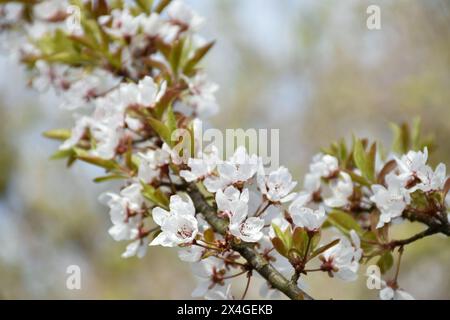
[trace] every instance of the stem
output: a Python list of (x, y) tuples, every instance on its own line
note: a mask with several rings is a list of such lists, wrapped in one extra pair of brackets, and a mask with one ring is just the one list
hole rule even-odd
[(243, 294), (241, 298), (241, 300), (245, 300), (244, 299), (248, 291), (252, 275), (251, 271), (250, 270), (247, 274), (247, 281), (245, 289)]
[[(270, 283), (272, 287), (277, 289), (293, 300), (299, 300), (303, 299), (312, 300), (313, 298), (288, 280), (277, 270), (254, 248), (254, 244), (242, 242), (241, 243), (232, 243), (232, 249), (240, 253), (243, 258), (247, 260), (248, 264)], [(194, 184), (190, 184), (187, 191), (192, 199), (197, 211), (202, 213), (209, 224), (213, 227), (215, 231), (223, 235), (227, 234), (228, 222), (216, 216), (217, 210), (206, 202), (202, 194)]]
[(212, 250), (216, 251), (221, 252), (221, 250), (217, 248), (211, 247), (210, 247), (206, 245), (201, 244), (196, 241), (196, 242), (193, 243), (193, 244), (203, 248), (205, 249)]
[(257, 217), (261, 216), (268, 208), (271, 204), (270, 200), (264, 207), (261, 211), (258, 212), (253, 216)]
[(401, 263), (401, 259), (404, 251), (404, 247), (402, 246), (401, 245), (398, 251), (399, 254), (397, 264), (396, 271), (394, 279), (394, 282), (397, 283), (397, 281), (399, 273)]
[(242, 271), (236, 274), (223, 277), (222, 279), (229, 279), (237, 277), (249, 271), (247, 270), (243, 270), (245, 271)]
[(401, 240), (394, 240), (387, 244), (392, 250), (396, 247), (402, 247), (418, 240), (431, 235), (441, 232), (442, 231), (438, 229), (433, 227), (431, 227), (409, 238)]

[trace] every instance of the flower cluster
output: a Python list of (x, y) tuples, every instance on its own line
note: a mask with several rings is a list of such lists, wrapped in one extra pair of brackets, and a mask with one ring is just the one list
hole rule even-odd
[[(123, 1), (60, 1), (46, 0), (28, 4), (7, 1), (0, 6), (1, 35), (22, 34), (19, 43), (10, 47), (31, 70), (31, 84), (39, 90), (52, 89), (60, 95), (62, 108), (74, 113), (75, 125), (71, 130), (50, 130), (45, 135), (63, 141), (54, 158), (66, 158), (69, 165), (82, 161), (104, 168), (108, 174), (97, 178), (97, 182), (118, 179), (124, 182), (118, 192), (105, 192), (99, 199), (110, 208), (111, 227), (108, 232), (114, 240), (128, 242), (123, 257), (144, 257), (149, 246), (178, 247), (180, 260), (190, 263), (198, 284), (192, 296), (210, 299), (232, 299), (231, 280), (240, 276), (247, 277), (247, 289), (253, 276), (261, 276), (265, 280), (261, 289), (263, 295), (273, 297), (280, 291), (295, 299), (305, 295), (304, 278), (314, 271), (347, 281), (357, 279), (360, 265), (375, 257), (383, 273), (392, 268), (393, 254), (397, 247), (400, 259), (404, 246), (422, 237), (440, 232), (450, 236), (446, 198), (450, 185), (444, 164), (439, 164), (434, 171), (427, 163), (429, 149), (411, 145), (406, 151), (394, 153), (384, 160), (376, 145), (355, 138), (351, 149), (342, 141), (314, 156), (300, 191), (287, 168), (280, 167), (268, 172), (259, 156), (248, 152), (242, 145), (227, 159), (221, 159), (214, 144), (202, 151), (195, 136), (202, 120), (219, 110), (214, 95), (217, 85), (208, 81), (198, 64), (212, 46), (197, 34), (204, 20), (181, 1)], [(422, 222), (430, 228), (424, 234), (404, 240), (388, 240), (389, 225), (402, 219)], [(397, 278), (382, 282), (381, 299), (411, 298), (398, 285)], [(332, 230), (334, 237), (322, 237), (326, 229)], [(179, 132), (189, 133), (187, 138)], [(266, 271), (261, 270), (261, 260)]]

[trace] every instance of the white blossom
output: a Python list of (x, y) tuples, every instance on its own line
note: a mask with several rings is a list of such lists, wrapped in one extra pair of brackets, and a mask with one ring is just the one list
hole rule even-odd
[(138, 226), (142, 219), (140, 215), (141, 210), (144, 203), (144, 199), (141, 193), (141, 184), (132, 184), (122, 190), (119, 194), (109, 192), (102, 194), (99, 199), (104, 203), (110, 207), (110, 216), (113, 226), (109, 229), (109, 233), (115, 241), (128, 240), (133, 240), (138, 236), (139, 232)]
[(131, 14), (128, 8), (122, 9), (114, 9), (109, 16), (103, 16), (99, 17), (100, 24), (105, 25), (111, 20), (111, 26), (104, 29), (109, 33), (117, 37), (130, 37), (136, 35), (140, 26), (143, 15), (136, 16), (136, 17)]
[(316, 193), (320, 192), (321, 182), (321, 178), (320, 176), (316, 174), (315, 174), (310, 173), (306, 174), (304, 179), (303, 190), (299, 192), (297, 198), (293, 201), (295, 202), (297, 206), (302, 207), (313, 201), (314, 197)]
[(138, 155), (140, 159), (138, 174), (139, 178), (146, 183), (150, 183), (157, 179), (161, 176), (161, 171), (162, 167), (168, 164), (170, 160), (170, 156), (165, 150), (159, 149), (154, 150), (150, 149), (145, 153), (139, 153)]
[(192, 262), (199, 262), (201, 259), (206, 249), (199, 246), (191, 246), (189, 247), (183, 248), (178, 251), (178, 256), (182, 261), (194, 263)]
[(317, 231), (322, 225), (327, 218), (323, 207), (319, 207), (319, 209), (315, 210), (305, 207), (297, 207), (294, 202), (289, 208), (289, 213), (291, 214), (293, 221), (295, 225), (306, 229), (310, 231)]
[(263, 237), (262, 229), (264, 226), (264, 220), (258, 217), (247, 217), (248, 211), (247, 213), (248, 207), (244, 207), (238, 211), (233, 214), (230, 219), (229, 229), (231, 234), (240, 239), (246, 242), (257, 242)]
[(224, 191), (220, 190), (216, 193), (216, 197), (215, 197), (218, 209), (221, 214), (230, 218), (239, 212), (247, 212), (248, 209), (249, 193), (248, 189), (245, 189), (241, 192), (233, 186), (228, 186)]
[(193, 115), (203, 118), (207, 118), (217, 113), (219, 108), (215, 96), (215, 92), (219, 89), (218, 85), (212, 82), (208, 81), (204, 73), (199, 73), (192, 78), (185, 78), (189, 88), (189, 92), (183, 96), (183, 102), (188, 106), (194, 110)]
[(234, 298), (231, 292), (231, 284), (229, 284), (225, 286), (216, 286), (211, 290), (209, 290), (205, 296), (205, 299), (210, 300), (233, 300)]
[(401, 216), (404, 210), (411, 200), (408, 191), (403, 186), (403, 181), (392, 172), (385, 177), (387, 188), (381, 185), (372, 185), (373, 196), (369, 199), (374, 202), (381, 213), (379, 219), (377, 226), (377, 228), (381, 228), (384, 224), (389, 223), (393, 219)]
[(331, 197), (325, 199), (324, 202), (327, 206), (332, 207), (343, 207), (349, 203), (349, 198), (353, 193), (353, 184), (350, 175), (344, 172), (341, 172), (339, 178), (334, 180), (330, 182), (330, 188), (332, 193)]
[(180, 170), (180, 176), (184, 178), (188, 182), (202, 180), (209, 176), (213, 174), (217, 164), (219, 161), (218, 150), (214, 145), (209, 152), (201, 152), (198, 158), (188, 158), (188, 165), (190, 170)]
[(352, 281), (356, 280), (359, 267), (359, 262), (362, 252), (360, 246), (360, 239), (354, 231), (351, 237), (352, 241), (351, 243), (347, 238), (341, 237), (339, 243), (330, 248), (323, 253), (323, 263), (322, 267), (326, 267), (334, 275), (344, 281)]
[(257, 177), (258, 186), (261, 192), (269, 201), (274, 202), (278, 202), (282, 203), (290, 201), (294, 198), (296, 194), (291, 192), (297, 184), (298, 182), (292, 181), (292, 177), (287, 168), (281, 167), (276, 170), (269, 173), (269, 175), (265, 175), (264, 169), (261, 164)]
[(228, 161), (218, 164), (217, 169), (220, 176), (213, 176), (205, 178), (204, 184), (208, 191), (212, 192), (216, 192), (220, 189), (223, 189), (232, 184), (241, 184), (246, 182), (254, 176), (258, 169), (260, 161), (257, 155), (248, 155), (244, 147), (240, 146), (236, 150), (232, 157)]
[(205, 259), (204, 259), (199, 262), (192, 264), (192, 270), (198, 281), (198, 283), (192, 294), (193, 297), (202, 297), (206, 296), (209, 292), (214, 291), (223, 286), (228, 285), (230, 281), (227, 279), (222, 279), (225, 275), (224, 262), (214, 257), (210, 257)]
[(146, 254), (149, 242), (149, 241), (148, 237), (144, 237), (136, 240), (130, 243), (126, 248), (126, 250), (122, 255), (123, 258), (129, 258), (135, 256), (139, 258), (143, 258)]
[(432, 191), (441, 190), (444, 186), (446, 179), (446, 167), (443, 163), (439, 163), (434, 172), (428, 165), (421, 173), (422, 173), (420, 177), (420, 182), (408, 190), (409, 192), (413, 192), (417, 190), (420, 190), (424, 192), (428, 192)]
[(181, 25), (188, 30), (195, 31), (199, 29), (204, 22), (204, 18), (200, 16), (183, 2), (179, 0), (176, 0), (171, 2), (167, 9), (168, 17), (174, 22)]
[(339, 166), (338, 159), (330, 155), (325, 154), (318, 154), (314, 156), (309, 168), (311, 173), (320, 177), (327, 178), (331, 177), (339, 170)]
[(185, 200), (176, 194), (170, 197), (170, 212), (158, 207), (153, 209), (152, 213), (153, 221), (161, 227), (161, 233), (149, 244), (152, 246), (159, 245), (169, 247), (176, 246), (182, 244), (190, 244), (194, 239), (198, 232), (198, 222), (195, 217), (195, 209), (191, 199), (187, 195)]

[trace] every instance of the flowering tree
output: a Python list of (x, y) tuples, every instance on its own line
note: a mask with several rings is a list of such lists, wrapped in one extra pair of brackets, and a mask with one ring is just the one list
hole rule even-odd
[[(382, 274), (395, 267), (395, 278), (383, 280), (376, 274), (370, 275), (379, 285), (381, 299), (409, 299), (413, 297), (401, 288), (397, 280), (402, 255), (406, 246), (427, 236), (439, 233), (450, 237), (450, 228), (446, 198), (450, 185), (444, 163), (434, 169), (427, 164), (429, 142), (420, 135), (420, 123), (416, 121), (412, 129), (405, 125), (396, 127), (396, 139), (391, 152), (384, 154), (376, 143), (356, 138), (349, 144), (342, 140), (313, 157), (300, 192), (294, 192), (297, 185), (286, 167), (267, 172), (259, 155), (250, 154), (241, 145), (229, 159), (221, 160), (218, 148), (212, 144), (203, 149), (199, 134), (202, 120), (219, 110), (214, 96), (217, 86), (208, 80), (199, 63), (215, 43), (206, 41), (196, 33), (204, 20), (181, 1), (159, 0), (111, 1), (105, 0), (29, 0), (3, 1), (0, 9), (2, 41), (29, 70), (30, 84), (38, 90), (54, 89), (61, 97), (61, 107), (73, 112), (75, 124), (71, 130), (58, 129), (45, 132), (46, 137), (63, 141), (53, 158), (66, 159), (69, 166), (80, 160), (105, 169), (107, 175), (94, 179), (99, 182), (117, 179), (124, 183), (119, 192), (107, 192), (99, 197), (110, 209), (111, 227), (108, 232), (114, 240), (128, 242), (123, 257), (144, 257), (150, 245), (177, 248), (180, 259), (190, 263), (199, 283), (192, 296), (211, 299), (232, 298), (231, 279), (245, 276), (246, 288), (242, 295), (243, 299), (255, 275), (266, 279), (260, 293), (273, 297), (280, 292), (292, 299), (313, 299), (305, 291), (302, 280), (310, 273), (317, 272), (346, 281), (357, 279), (360, 264), (374, 263)], [(403, 221), (419, 221), (425, 230), (406, 239), (391, 239), (390, 225)]]

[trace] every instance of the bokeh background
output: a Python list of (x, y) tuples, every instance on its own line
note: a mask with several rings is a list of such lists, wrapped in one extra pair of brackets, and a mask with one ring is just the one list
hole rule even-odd
[[(210, 125), (220, 128), (280, 128), (281, 164), (288, 166), (299, 181), (305, 172), (309, 159), (323, 146), (340, 137), (350, 137), (352, 133), (377, 139), (389, 145), (391, 137), (389, 122), (411, 121), (413, 116), (421, 116), (426, 131), (434, 133), (438, 148), (432, 158), (450, 164), (450, 2), (445, 0), (400, 0), (396, 1), (326, 0), (193, 0), (188, 2), (208, 20), (203, 33), (208, 39), (217, 39), (217, 44), (205, 63), (211, 78), (220, 84), (218, 99), (222, 108), (219, 114), (210, 120)], [(41, 131), (70, 124), (69, 115), (58, 109), (55, 98), (51, 94), (41, 95), (27, 88), (25, 71), (2, 55), (0, 62), (0, 298), (119, 298), (123, 299), (188, 298), (195, 284), (188, 265), (179, 261), (174, 250), (153, 247), (144, 259), (120, 259), (125, 244), (114, 242), (108, 235), (109, 222), (107, 209), (98, 204), (97, 196), (110, 185), (97, 185), (91, 180), (100, 173), (89, 166), (77, 164), (68, 171), (63, 162), (48, 160), (58, 144), (41, 137)], [(406, 248), (399, 280), (402, 286), (418, 298), (450, 299), (450, 240), (437, 235)], [(310, 293), (317, 298), (351, 299), (356, 298), (376, 298), (377, 292), (366, 289), (364, 275), (356, 283), (346, 283), (319, 275), (311, 275), (307, 280)], [(66, 267), (74, 263), (82, 268), (82, 290), (66, 290)], [(368, 30), (366, 26), (366, 7), (375, 3), (381, 7), (381, 30)], [(395, 231), (399, 238), (421, 227), (408, 225)], [(250, 297), (257, 297), (258, 284), (250, 291)]]

